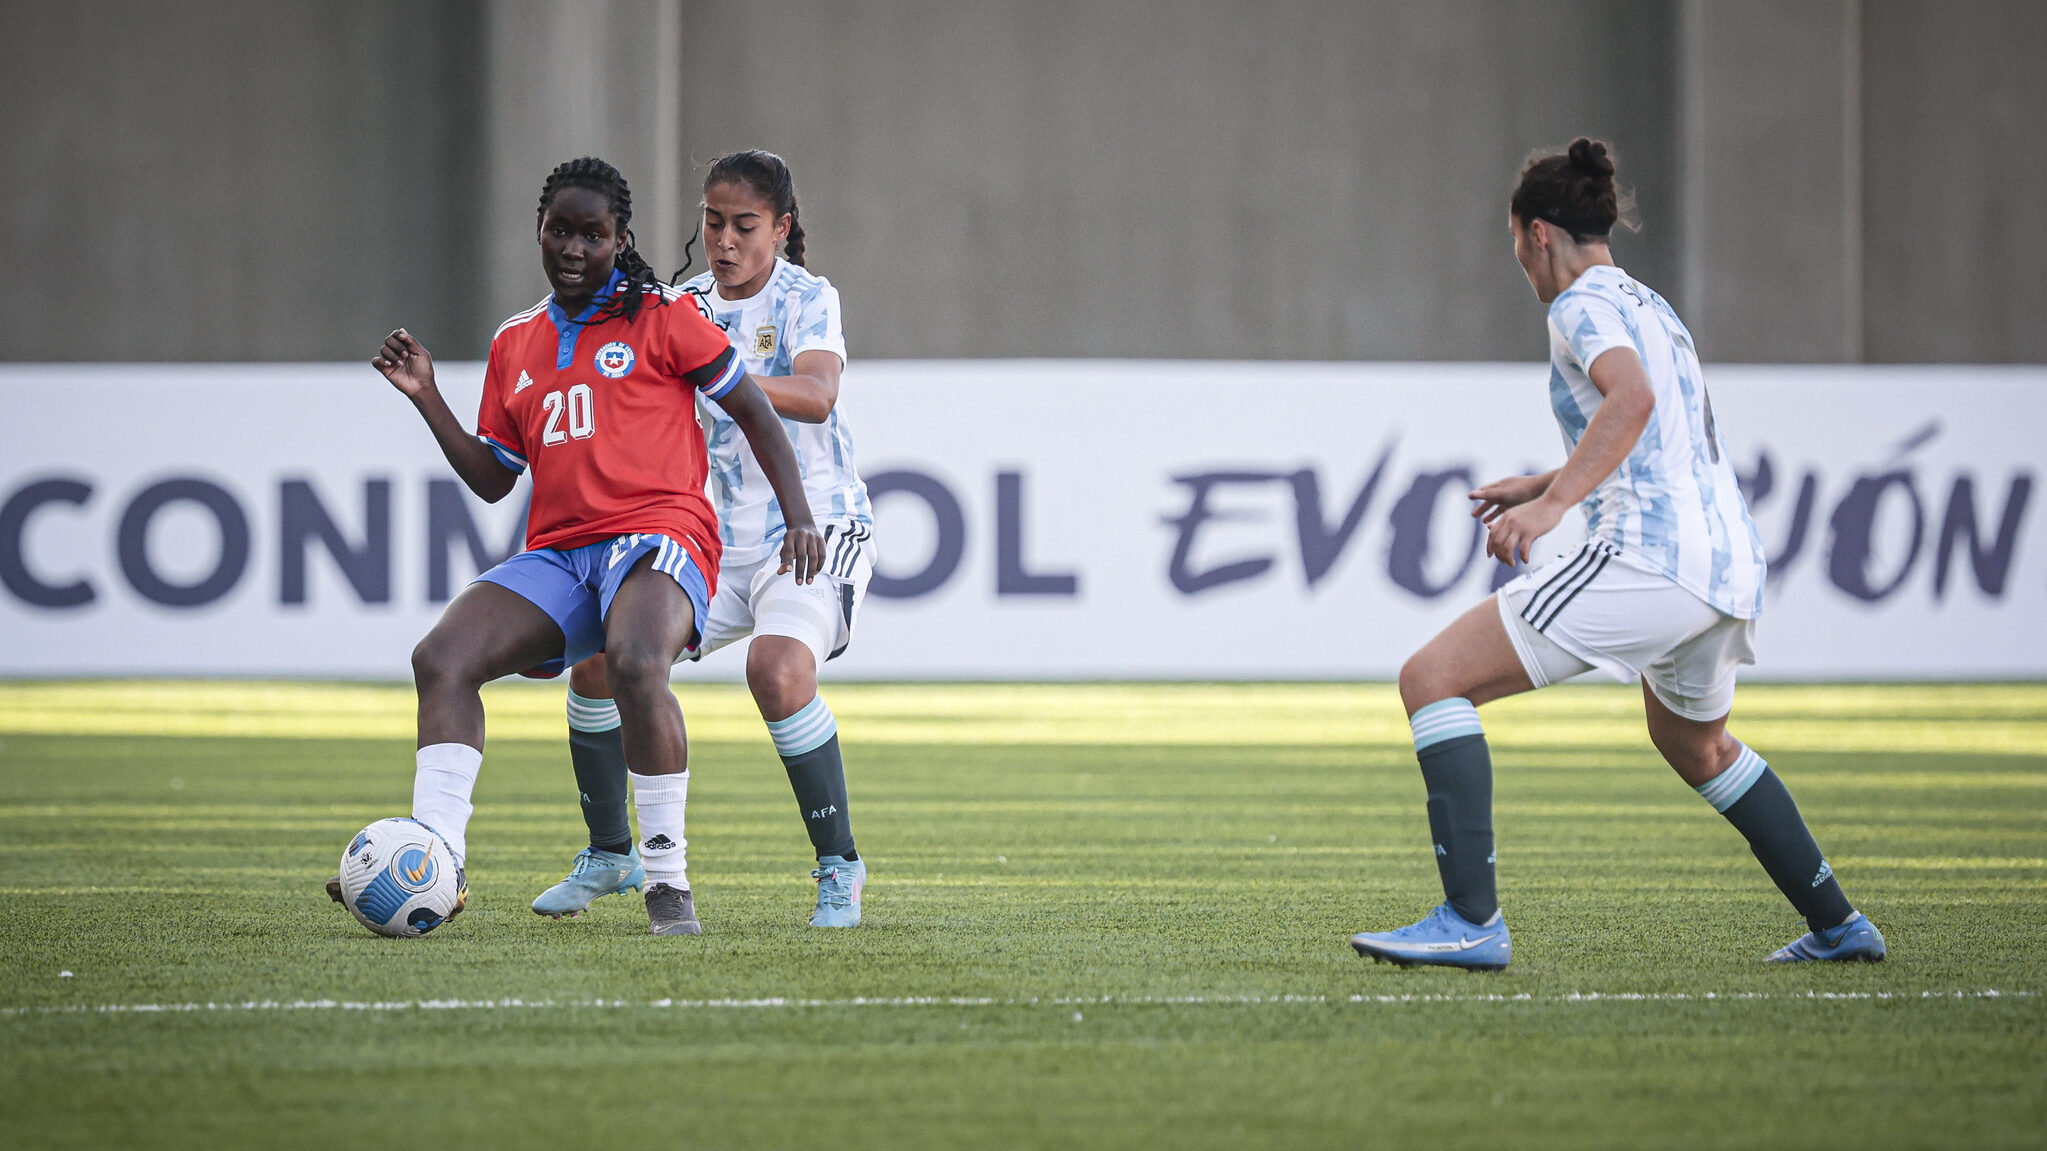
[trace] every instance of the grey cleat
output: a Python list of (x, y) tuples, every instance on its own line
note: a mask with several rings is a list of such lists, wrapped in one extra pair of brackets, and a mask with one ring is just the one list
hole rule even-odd
[(654, 883), (645, 888), (644, 897), (650, 921), (650, 935), (700, 935), (702, 928), (694, 910), (692, 891), (685, 889), (677, 889), (662, 883)]

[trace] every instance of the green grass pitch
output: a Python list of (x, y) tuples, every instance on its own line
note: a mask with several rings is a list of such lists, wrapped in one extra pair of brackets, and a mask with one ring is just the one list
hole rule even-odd
[(691, 872), (707, 934), (654, 940), (636, 898), (602, 900), (580, 921), (545, 921), (526, 908), (581, 844), (557, 686), (490, 688), (493, 735), (470, 835), (471, 910), (423, 941), (374, 939), (319, 892), (352, 831), (409, 803), (411, 692), (400, 685), (0, 683), (0, 1129), (11, 1147), (356, 1146), (395, 1136), (414, 1147), (1244, 1147), (2041, 1146), (2047, 1123), (2047, 686), (1744, 687), (1734, 725), (1787, 779), (1851, 896), (1889, 935), (1889, 963), (1836, 968), (1758, 962), (1803, 930), (1734, 832), (1654, 758), (1632, 689), (1569, 687), (1485, 709), (1496, 752), (1502, 897), (1517, 940), (1513, 967), (1497, 975), (1401, 970), (1356, 959), (1347, 934), (1412, 921), (1438, 900), (1420, 784), (1394, 694), (1385, 685), (836, 685), (859, 841), (873, 872), (861, 929), (809, 930), (808, 849), (778, 762), (742, 691), (679, 683), (692, 734)]

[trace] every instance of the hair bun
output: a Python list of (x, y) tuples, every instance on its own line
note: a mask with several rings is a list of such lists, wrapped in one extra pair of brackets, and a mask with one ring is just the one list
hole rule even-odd
[(1580, 137), (1571, 144), (1568, 150), (1568, 160), (1575, 170), (1597, 178), (1611, 178), (1617, 169), (1609, 156), (1606, 145), (1602, 142)]

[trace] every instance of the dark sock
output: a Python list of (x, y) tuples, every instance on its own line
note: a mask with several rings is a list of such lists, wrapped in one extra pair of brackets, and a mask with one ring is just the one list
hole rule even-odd
[(1494, 834), (1491, 815), (1492, 777), (1489, 750), (1485, 737), (1481, 734), (1458, 737), (1430, 745), (1417, 754), (1428, 792), (1427, 808), (1439, 873), (1447, 900), (1458, 915), (1475, 924), (1486, 924), (1498, 910)]
[(627, 779), (628, 772), (623, 745), (622, 728), (615, 726), (603, 731), (569, 730), (571, 757), (591, 846), (620, 854), (630, 853), (632, 844)]
[(782, 759), (805, 822), (805, 826), (817, 857), (833, 855), (852, 860), (856, 858), (847, 805), (846, 787), (838, 737), (834, 735), (821, 746), (797, 755), (783, 755)]
[(784, 719), (768, 721), (766, 725), (782, 759), (817, 857), (834, 855), (856, 860), (847, 806), (847, 789), (834, 715), (820, 697), (814, 697), (806, 706)]
[(1762, 759), (1745, 746), (1734, 764), (1713, 780), (1697, 788), (1748, 841), (1757, 860), (1815, 933), (1841, 925), (1854, 913), (1786, 787)]

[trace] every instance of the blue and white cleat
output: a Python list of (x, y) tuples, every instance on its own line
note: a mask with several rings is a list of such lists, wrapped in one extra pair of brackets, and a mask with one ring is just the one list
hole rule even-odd
[(1361, 932), (1351, 938), (1351, 946), (1362, 956), (1403, 966), (1429, 965), (1461, 967), (1472, 970), (1495, 971), (1506, 968), (1511, 960), (1511, 938), (1501, 913), (1497, 911), (1486, 924), (1475, 924), (1461, 917), (1445, 902), (1416, 924), (1385, 932)]
[(560, 882), (540, 894), (531, 905), (535, 913), (555, 918), (572, 917), (580, 914), (597, 898), (641, 889), (646, 883), (645, 871), (636, 850), (623, 855), (588, 847), (577, 854), (571, 872)]
[(1848, 962), (1881, 962), (1887, 955), (1887, 944), (1881, 932), (1861, 912), (1856, 912), (1843, 924), (1825, 931), (1809, 933), (1766, 958), (1770, 962), (1827, 961)]
[(848, 861), (839, 856), (825, 856), (818, 859), (818, 867), (809, 874), (818, 884), (817, 906), (809, 922), (813, 927), (855, 927), (861, 922), (861, 903), (866, 877), (866, 866), (863, 860)]

